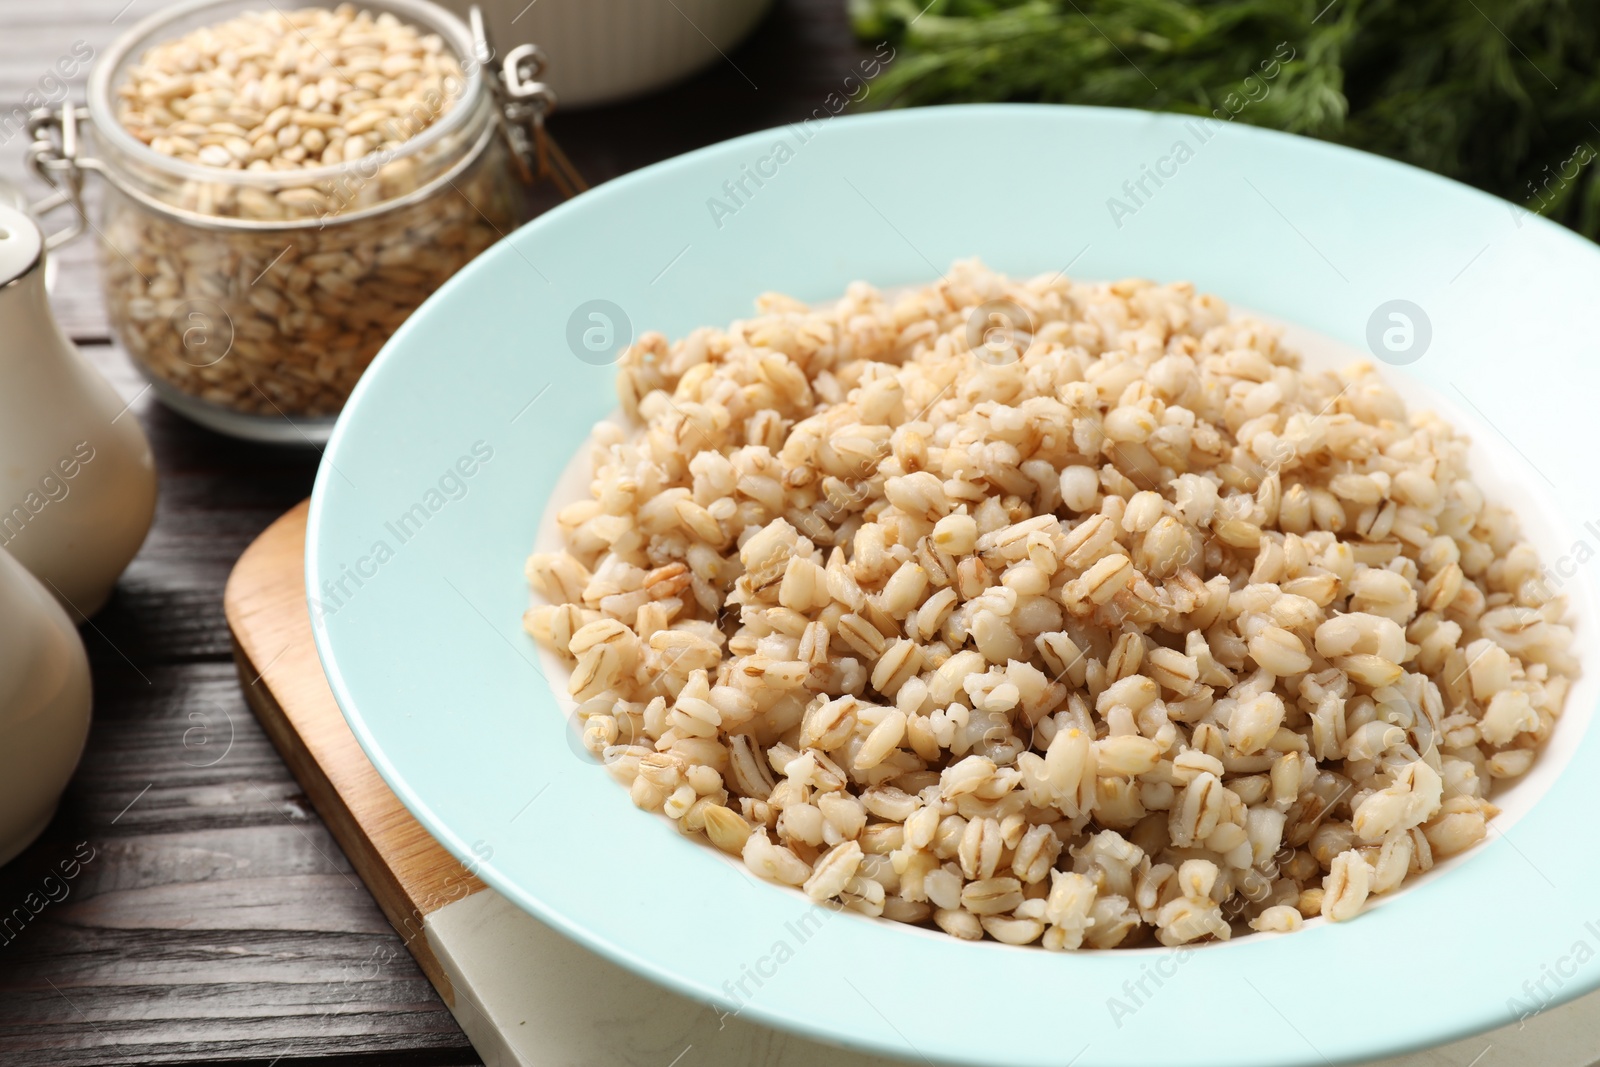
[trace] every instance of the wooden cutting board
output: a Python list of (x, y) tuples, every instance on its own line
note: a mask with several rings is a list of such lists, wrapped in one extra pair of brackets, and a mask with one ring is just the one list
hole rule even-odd
[[(842, 1050), (771, 1030), (662, 989), (569, 941), (485, 886), (428, 835), (381, 780), (346, 724), (319, 665), (305, 599), (303, 565), (307, 504), (302, 503), (268, 528), (240, 557), (226, 587), (225, 607), (244, 695), (284, 759), (401, 937), (489, 1067), (888, 1067), (893, 1061)], [(1593, 1067), (1600, 1059), (1600, 993), (1532, 1016), (1520, 1024), (1435, 1049), (1373, 1063), (1367, 1067), (1500, 1067), (1538, 1063), (1543, 1067)], [(921, 1055), (907, 1047), (906, 1057), (921, 1061)]]

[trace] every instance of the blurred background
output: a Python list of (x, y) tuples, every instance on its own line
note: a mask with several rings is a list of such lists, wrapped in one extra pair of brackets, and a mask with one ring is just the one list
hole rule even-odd
[[(575, 106), (651, 91), (697, 65), (725, 57), (729, 70), (710, 72), (684, 104), (722, 112), (732, 133), (771, 113), (757, 103), (757, 84), (776, 62), (802, 70), (815, 107), (855, 110), (982, 101), (1017, 101), (1143, 108), (1257, 125), (1344, 143), (1456, 178), (1594, 237), (1600, 230), (1600, 188), (1590, 168), (1600, 130), (1600, 2), (1547, 0), (849, 0), (848, 4), (779, 0), (769, 13), (763, 0), (679, 0), (668, 7), (649, 1), (495, 0), (486, 6), (498, 37), (517, 41), (519, 23), (553, 55), (551, 82)], [(637, 136), (625, 108), (615, 114), (617, 132)], [(751, 24), (766, 20), (747, 47), (735, 47)], [(875, 58), (866, 77), (852, 56)]]

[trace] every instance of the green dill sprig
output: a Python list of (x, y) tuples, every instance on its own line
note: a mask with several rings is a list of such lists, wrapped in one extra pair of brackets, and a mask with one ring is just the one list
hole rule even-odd
[(851, 16), (860, 39), (893, 42), (898, 56), (874, 82), (870, 106), (902, 106), (961, 101), (1025, 101), (1134, 107), (1199, 115), (1226, 114), (1245, 122), (1318, 137), (1396, 158), (1478, 186), (1593, 237), (1600, 236), (1600, 168), (1592, 165), (1600, 146), (1600, 0), (1093, 0), (935, 0), (924, 9), (921, 0), (851, 0)]

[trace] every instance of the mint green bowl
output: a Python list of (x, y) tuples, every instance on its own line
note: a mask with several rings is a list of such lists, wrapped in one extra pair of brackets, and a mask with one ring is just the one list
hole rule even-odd
[[(1536, 1004), (1529, 991), (1600, 919), (1593, 813), (1600, 810), (1600, 751), (1585, 729), (1595, 702), (1594, 550), (1600, 537), (1600, 480), (1587, 432), (1600, 391), (1600, 250), (1568, 232), (1467, 187), (1375, 157), (1287, 135), (1124, 110), (978, 105), (844, 118), (746, 136), (614, 180), (520, 229), (449, 282), (393, 337), (357, 388), (335, 429), (313, 495), (306, 563), (319, 652), (340, 705), (373, 763), (419, 821), (495, 888), (542, 920), (612, 960), (690, 996), (826, 1041), (917, 1060), (967, 1064), (1283, 1067), (1385, 1056), (1505, 1024)], [(1347, 924), (1203, 947), (1058, 954), (955, 939), (855, 915), (815, 912), (797, 892), (754, 882), (716, 854), (641, 811), (593, 760), (580, 755), (520, 618), (529, 601), (522, 568), (557, 480), (593, 424), (615, 407), (611, 368), (575, 358), (568, 322), (587, 301), (612, 301), (639, 331), (679, 334), (746, 315), (762, 290), (827, 301), (857, 278), (885, 287), (930, 281), (954, 259), (976, 255), (1005, 273), (1176, 279), (1362, 349), (1374, 309), (1394, 298), (1415, 302), (1432, 322), (1429, 351), (1388, 377), (1436, 398), (1476, 439), (1483, 483), (1512, 501), (1575, 607), (1585, 676), (1537, 769), (1509, 793), (1487, 843)], [(1545, 990), (1562, 1001), (1600, 984), (1600, 966), (1587, 959)], [(1147, 166), (1164, 176), (1130, 198)], [(736, 203), (723, 184), (744, 182)]]

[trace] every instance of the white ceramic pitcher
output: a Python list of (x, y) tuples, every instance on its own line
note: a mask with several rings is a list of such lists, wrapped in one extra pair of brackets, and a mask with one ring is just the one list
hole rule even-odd
[(62, 331), (49, 308), (44, 281), (45, 248), (42, 235), (29, 215), (0, 203), (0, 546), (36, 575), (77, 620), (93, 614), (105, 603), (116, 581), (145, 538), (154, 513), (156, 477), (151, 449), (135, 416)]
[(10, 860), (30, 844), (52, 819), (61, 794), (81, 757), (90, 721), (91, 690), (86, 651), (71, 619), (40, 581), (0, 548), (0, 865)]

